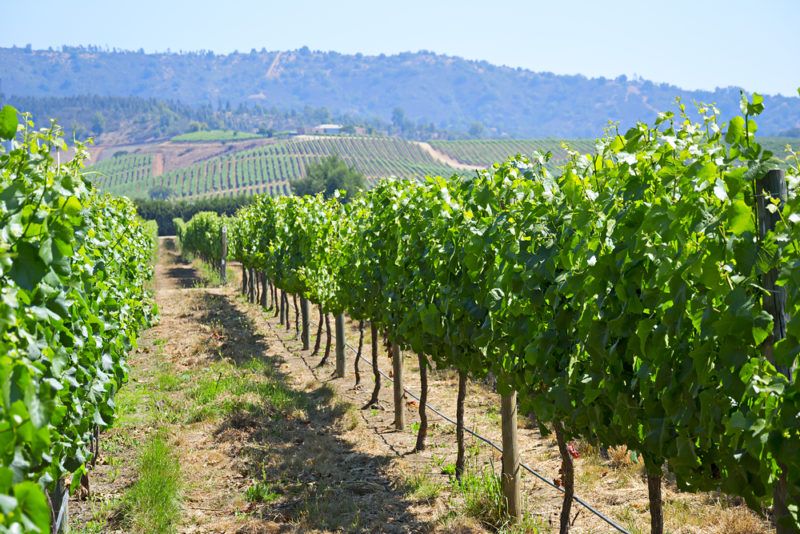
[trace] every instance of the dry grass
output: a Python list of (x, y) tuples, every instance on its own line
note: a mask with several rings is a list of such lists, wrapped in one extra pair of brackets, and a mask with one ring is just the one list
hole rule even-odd
[(361, 422), (359, 411), (356, 407), (351, 404), (344, 402), (339, 402), (334, 409), (342, 413), (341, 417), (337, 422), (337, 429), (343, 432), (348, 432), (356, 429)]
[(741, 506), (732, 508), (723, 509), (717, 517), (718, 525), (715, 534), (768, 534), (773, 532), (767, 522), (758, 517), (745, 507)]
[(608, 451), (610, 466), (617, 469), (627, 467), (633, 464), (630, 452), (626, 445), (618, 445), (620, 446), (609, 447)]

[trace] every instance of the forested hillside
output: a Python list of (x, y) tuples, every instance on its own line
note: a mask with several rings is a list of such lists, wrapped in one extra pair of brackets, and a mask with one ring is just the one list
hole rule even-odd
[[(209, 105), (221, 108), (249, 103), (284, 110), (324, 107), (336, 113), (380, 118), (399, 127), (424, 125), (487, 136), (570, 137), (595, 137), (611, 120), (630, 125), (636, 120), (654, 120), (657, 109), (668, 109), (677, 95), (689, 103), (695, 101), (716, 103), (725, 119), (739, 112), (739, 88), (724, 88), (712, 92), (682, 90), (674, 86), (621, 77), (614, 79), (569, 76), (505, 67), (426, 52), (373, 56), (317, 52), (304, 48), (286, 52), (260, 51), (219, 55), (210, 52), (147, 54), (143, 52), (105, 51), (98, 48), (65, 47), (62, 51), (32, 50), (28, 48), (0, 48), (1, 91), (10, 96), (69, 96), (89, 94), (173, 99), (192, 106)], [(761, 118), (760, 133), (775, 136), (800, 126), (800, 98), (776, 96), (766, 98), (767, 110)], [(758, 79), (747, 90), (759, 91)]]
[(389, 125), (378, 120), (331, 113), (327, 108), (306, 106), (298, 110), (282, 110), (257, 104), (215, 107), (210, 104), (191, 105), (174, 100), (163, 100), (164, 95), (145, 98), (134, 96), (98, 96), (90, 93), (76, 96), (14, 96), (11, 100), (16, 107), (31, 114), (36, 123), (46, 124), (53, 118), (65, 129), (68, 138), (84, 139), (90, 136), (100, 145), (144, 142), (167, 139), (183, 133), (219, 129), (243, 130), (249, 132), (259, 132), (267, 136), (324, 122), (340, 122), (346, 124), (356, 124), (375, 129), (385, 129)]

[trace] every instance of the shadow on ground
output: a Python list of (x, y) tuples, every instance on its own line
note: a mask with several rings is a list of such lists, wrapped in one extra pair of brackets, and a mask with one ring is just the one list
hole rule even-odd
[[(167, 276), (175, 280), (176, 284), (182, 288), (193, 288), (197, 286), (200, 280), (195, 269), (190, 266), (186, 267), (180, 266), (170, 268), (167, 272)], [(190, 265), (189, 263), (184, 265)]]
[(217, 438), (241, 443), (240, 457), (248, 478), (256, 481), (249, 491), (250, 513), (276, 523), (276, 532), (306, 531), (315, 529), (352, 532), (422, 532), (430, 530), (430, 526), (419, 521), (409, 510), (414, 503), (406, 498), (404, 490), (388, 472), (392, 458), (372, 455), (356, 450), (338, 435), (356, 427), (359, 420), (357, 409), (336, 399), (331, 387), (316, 384), (305, 390), (288, 386), (293, 382), (280, 371), (281, 357), (256, 330), (252, 321), (235, 306), (230, 295), (204, 294), (205, 316), (200, 319), (205, 324), (216, 324), (221, 348), (213, 358), (227, 358), (243, 369), (258, 369), (267, 376), (253, 390), (250, 400), (227, 414), (216, 430)]
[(160, 252), (166, 259), (168, 267), (164, 274), (164, 278), (173, 280), (175, 285), (180, 288), (193, 288), (198, 286), (202, 281), (197, 271), (190, 262), (185, 259), (178, 253), (174, 238), (168, 237), (162, 239), (162, 244)]

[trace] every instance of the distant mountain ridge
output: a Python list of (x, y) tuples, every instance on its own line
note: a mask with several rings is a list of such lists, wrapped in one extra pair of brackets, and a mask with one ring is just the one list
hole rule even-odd
[[(288, 110), (323, 106), (336, 113), (390, 120), (399, 108), (407, 121), (432, 123), (439, 129), (454, 131), (477, 131), (489, 136), (544, 137), (598, 137), (610, 119), (628, 127), (637, 120), (653, 121), (656, 111), (675, 109), (674, 99), (679, 96), (688, 104), (695, 102), (715, 103), (725, 118), (738, 113), (739, 89), (725, 88), (712, 91), (689, 91), (670, 85), (620, 77), (613, 79), (563, 75), (493, 65), (489, 63), (424, 52), (371, 56), (312, 51), (306, 48), (292, 51), (257, 51), (219, 55), (208, 52), (147, 54), (142, 52), (107, 51), (94, 47), (65, 47), (60, 51), (0, 48), (0, 92), (23, 97), (94, 95), (168, 99), (193, 106), (206, 105), (221, 106), (251, 103)], [(800, 127), (800, 97), (767, 96), (765, 113), (757, 120), (761, 134), (776, 135)], [(756, 80), (749, 89), (758, 90)]]

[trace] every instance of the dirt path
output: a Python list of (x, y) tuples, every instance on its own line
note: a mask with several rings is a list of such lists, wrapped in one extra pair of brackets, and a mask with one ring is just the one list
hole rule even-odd
[(164, 153), (158, 152), (153, 154), (152, 174), (155, 178), (161, 176), (164, 172)]
[[(165, 433), (181, 470), (180, 513), (174, 530), (185, 533), (336, 532), (486, 532), (496, 510), (491, 474), (499, 470), (500, 455), (474, 438), (467, 439), (469, 484), (462, 489), (452, 483), (449, 473), (455, 460), (454, 427), (431, 413), (427, 450), (413, 454), (418, 405), (407, 397), (407, 429), (398, 433), (392, 426), (392, 384), (384, 378), (378, 407), (361, 409), (372, 393), (372, 373), (367, 362), (360, 362), (361, 387), (353, 388), (354, 353), (347, 351), (347, 377), (332, 380), (334, 354), (329, 365), (318, 367), (320, 357), (302, 349), (292, 323), (288, 329), (271, 313), (239, 296), (236, 269), (227, 287), (205, 287), (196, 266), (180, 260), (171, 239), (162, 239), (155, 283), (161, 322), (143, 334), (139, 348), (130, 355), (130, 380), (116, 398), (120, 418), (112, 429), (102, 434), (100, 460), (90, 476), (92, 494), (87, 502), (72, 498), (70, 522), (75, 532), (136, 532), (128, 503), (130, 491), (137, 481), (137, 463), (142, 447), (156, 431)], [(632, 464), (624, 453), (615, 455), (615, 466), (588, 447), (577, 443), (582, 455), (578, 462), (577, 492), (634, 532), (644, 532), (648, 523), (646, 492), (640, 466)], [(722, 499), (679, 494), (669, 486), (665, 490), (668, 529), (672, 532), (761, 532), (746, 510)], [(531, 476), (523, 476), (525, 524), (505, 532), (551, 531), (557, 523), (560, 495)], [(472, 383), (467, 398), (466, 425), (490, 439), (500, 442), (499, 397), (488, 387)], [(552, 479), (558, 475), (559, 461), (554, 440), (521, 421), (521, 458)], [(429, 402), (447, 414), (454, 415), (456, 376), (450, 371), (431, 372)], [(576, 507), (575, 532), (610, 532), (608, 525)], [(416, 358), (405, 357), (408, 388), (420, 391)], [(347, 322), (348, 344), (358, 345), (357, 324)], [(392, 366), (382, 349), (379, 366), (387, 372)], [(371, 353), (367, 334), (364, 355)]]
[[(252, 523), (251, 518), (239, 516), (246, 505), (243, 498), (247, 482), (238, 466), (239, 445), (234, 441), (218, 438), (220, 423), (215, 418), (202, 416), (190, 385), (203, 377), (202, 373), (217, 356), (218, 335), (209, 324), (210, 306), (219, 290), (197, 287), (202, 280), (192, 265), (179, 260), (170, 240), (162, 240), (156, 270), (155, 295), (160, 315), (160, 322), (143, 334), (138, 349), (130, 355), (130, 380), (117, 395), (119, 419), (111, 430), (102, 434), (100, 459), (90, 475), (91, 495), (89, 501), (73, 501), (70, 520), (74, 532), (132, 532), (137, 530), (127, 517), (126, 500), (137, 478), (137, 457), (151, 435), (160, 429), (165, 432), (181, 469), (180, 519), (176, 529), (180, 532), (236, 532)], [(240, 330), (231, 335), (243, 335)]]
[(361, 413), (337, 395), (329, 385), (319, 381), (289, 351), (264, 316), (237, 296), (233, 288), (204, 288), (202, 277), (192, 264), (181, 261), (170, 239), (162, 239), (154, 286), (161, 321), (142, 335), (138, 349), (130, 355), (130, 379), (117, 395), (119, 418), (112, 430), (102, 433), (100, 459), (90, 475), (91, 494), (87, 501), (73, 497), (69, 519), (74, 532), (135, 532), (127, 501), (137, 478), (137, 458), (149, 438), (158, 431), (165, 433), (181, 469), (180, 516), (175, 529), (179, 532), (255, 533), (260, 532), (430, 532), (427, 519), (432, 514), (417, 510), (391, 457), (382, 453), (376, 437), (366, 441), (361, 433), (372, 434), (361, 422)]
[(478, 170), (485, 169), (486, 167), (467, 164), (461, 162), (453, 158), (447, 154), (434, 148), (433, 146), (426, 142), (412, 141), (417, 145), (434, 159), (439, 162), (460, 170)]
[(282, 51), (278, 51), (275, 57), (267, 71), (265, 75), (266, 79), (272, 79), (277, 78), (279, 74), (277, 70), (282, 55)]

